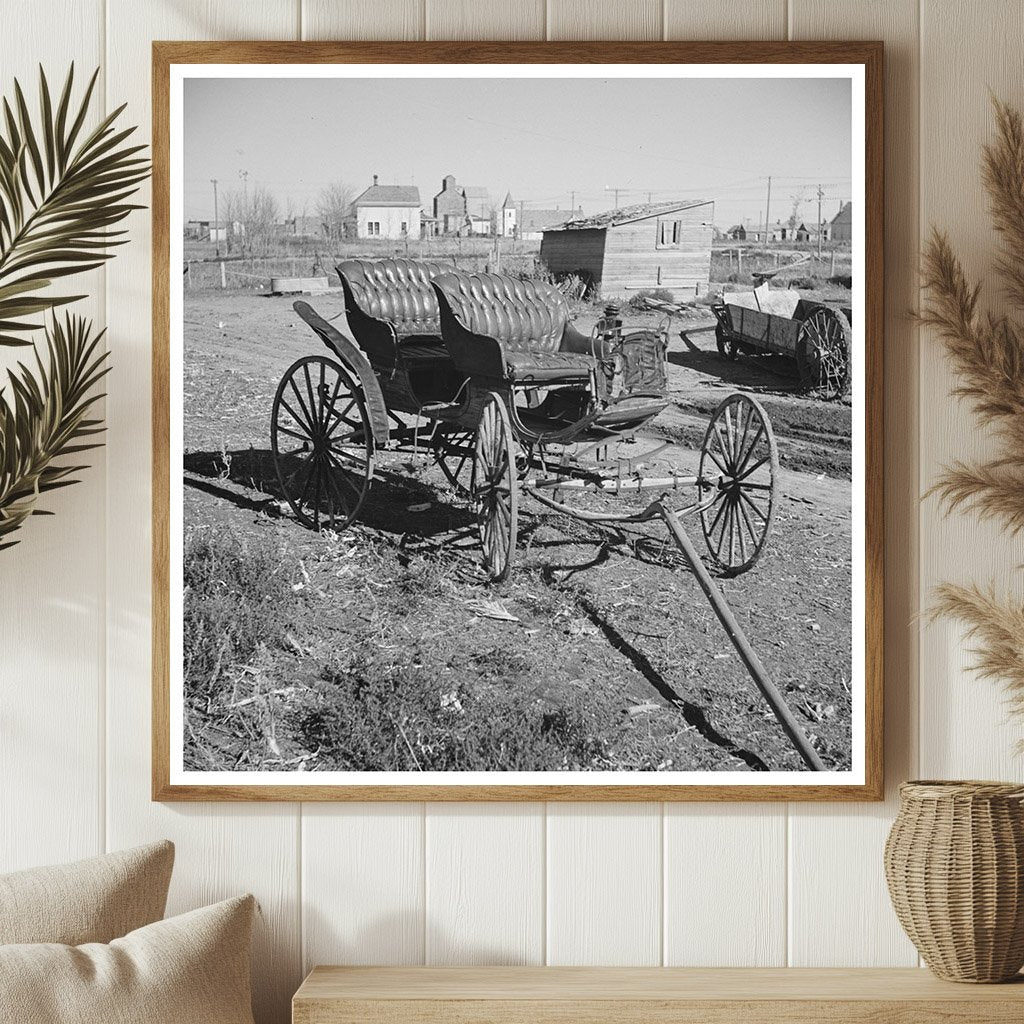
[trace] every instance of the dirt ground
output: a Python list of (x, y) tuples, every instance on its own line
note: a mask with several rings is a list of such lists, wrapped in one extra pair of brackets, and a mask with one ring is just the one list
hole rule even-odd
[[(238, 701), (262, 700), (270, 726), (266, 737), (210, 727), (197, 741), (211, 766), (330, 769), (347, 763), (328, 741), (333, 682), (309, 669), (326, 652), (362, 651), (362, 670), (426, 679), (453, 723), (472, 693), (490, 690), (545, 709), (545, 720), (571, 707), (603, 730), (613, 723), (622, 756), (605, 767), (687, 770), (798, 769), (803, 765), (754, 685), (693, 577), (658, 525), (622, 531), (589, 526), (522, 501), (517, 566), (506, 583), (491, 586), (481, 577), (472, 540), (450, 542), (472, 522), (471, 509), (454, 494), (428, 456), (385, 455), (359, 523), (339, 537), (314, 534), (296, 522), (280, 498), (269, 452), (269, 416), (276, 382), (295, 358), (320, 351), (320, 342), (291, 308), (292, 300), (244, 293), (190, 292), (185, 295), (185, 520), (188, 539), (232, 535), (243, 545), (271, 545), (287, 559), (294, 589), (308, 603), (285, 648), (272, 653), (247, 699), (245, 674), (238, 675)], [(672, 405), (649, 426), (648, 435), (678, 441), (659, 462), (693, 473), (709, 412), (734, 390), (756, 395), (770, 414), (780, 447), (781, 499), (765, 554), (751, 572), (719, 583), (758, 654), (829, 768), (847, 769), (851, 759), (851, 622), (850, 406), (799, 396), (785, 360), (725, 360), (716, 352), (710, 315), (701, 311), (674, 323), (668, 359)], [(330, 293), (308, 301), (345, 332), (342, 297)], [(627, 324), (655, 322), (655, 316), (627, 317)], [(509, 619), (490, 617), (495, 600)], [(698, 524), (690, 533), (703, 548)]]

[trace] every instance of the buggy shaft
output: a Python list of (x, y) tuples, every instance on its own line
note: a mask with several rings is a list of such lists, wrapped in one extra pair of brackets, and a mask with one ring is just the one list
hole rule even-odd
[(687, 559), (699, 583), (746, 668), (785, 732), (808, 767), (815, 771), (824, 771), (825, 767), (782, 695), (770, 678), (765, 667), (750, 644), (727, 602), (699, 556), (682, 524), (674, 512), (658, 502), (658, 509), (676, 543)]

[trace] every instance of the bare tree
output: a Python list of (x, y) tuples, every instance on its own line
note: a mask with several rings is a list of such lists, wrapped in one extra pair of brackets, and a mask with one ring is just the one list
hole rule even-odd
[(245, 220), (246, 232), (246, 244), (250, 252), (267, 256), (277, 233), (277, 222), (279, 218), (279, 209), (276, 199), (265, 187), (257, 185), (249, 193)]
[(339, 240), (344, 237), (345, 224), (351, 215), (352, 203), (355, 197), (355, 188), (341, 181), (332, 183), (320, 191), (317, 201), (316, 209), (328, 238), (332, 240)]
[(246, 192), (235, 189), (227, 192), (224, 199), (225, 219), (228, 231), (228, 252), (234, 247), (244, 253), (267, 255), (276, 236), (279, 211), (276, 199), (265, 187), (257, 185)]
[(801, 222), (800, 212), (803, 205), (806, 200), (806, 189), (802, 188), (796, 193), (791, 196), (792, 203), (791, 212), (788, 221), (788, 227), (794, 232)]
[(240, 239), (236, 234), (236, 228), (240, 229), (240, 223), (242, 200), (242, 194), (236, 190), (225, 190), (221, 202), (223, 213), (222, 223), (225, 229), (225, 237), (227, 252), (230, 255), (235, 247), (241, 247)]

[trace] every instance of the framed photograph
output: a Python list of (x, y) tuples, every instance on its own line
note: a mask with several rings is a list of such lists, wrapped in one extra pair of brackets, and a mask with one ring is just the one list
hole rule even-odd
[(153, 797), (162, 800), (868, 800), (882, 798), (883, 497), (882, 492), (882, 43), (391, 43), (154, 42), (154, 100), (154, 524)]

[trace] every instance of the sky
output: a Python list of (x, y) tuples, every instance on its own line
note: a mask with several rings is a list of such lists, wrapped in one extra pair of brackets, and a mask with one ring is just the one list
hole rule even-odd
[(186, 219), (213, 219), (213, 178), (222, 196), (233, 188), (264, 186), (276, 196), (283, 212), (315, 214), (317, 194), (331, 182), (345, 182), (361, 192), (377, 173), (381, 184), (416, 184), (427, 211), (444, 175), (453, 173), (460, 184), (486, 186), (499, 206), (507, 192), (532, 208), (569, 208), (573, 198), (590, 215), (618, 204), (677, 198), (710, 198), (716, 201), (715, 223), (723, 229), (745, 218), (757, 223), (764, 217), (768, 176), (772, 176), (771, 221), (789, 219), (796, 197), (804, 197), (799, 219), (816, 221), (818, 184), (824, 189), (823, 219), (830, 219), (851, 191), (851, 85), (849, 79), (470, 79), (375, 79), (187, 79), (184, 87), (184, 210)]

